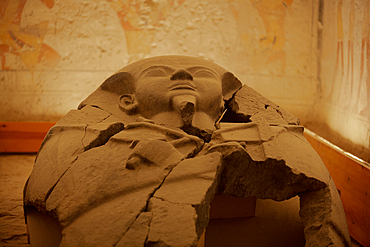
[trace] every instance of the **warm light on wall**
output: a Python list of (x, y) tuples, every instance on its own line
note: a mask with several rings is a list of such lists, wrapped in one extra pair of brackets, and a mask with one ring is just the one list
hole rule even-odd
[(370, 169), (370, 164), (362, 159), (350, 153), (345, 151), (339, 147), (329, 141), (318, 135), (310, 130), (306, 128), (305, 128), (304, 132), (309, 135), (313, 137), (321, 142), (326, 144), (327, 145), (331, 148), (335, 150), (345, 156), (366, 167)]
[(352, 141), (351, 142), (355, 144), (360, 145), (367, 147), (370, 146), (370, 125), (369, 121), (367, 117), (356, 114), (351, 113), (344, 109), (331, 105), (327, 105), (321, 109), (326, 116), (326, 122), (330, 128), (338, 133), (340, 133), (342, 137)]

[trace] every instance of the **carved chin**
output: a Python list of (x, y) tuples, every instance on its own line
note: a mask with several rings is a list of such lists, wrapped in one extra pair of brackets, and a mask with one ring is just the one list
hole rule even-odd
[(172, 105), (174, 110), (180, 115), (184, 125), (191, 125), (196, 109), (196, 99), (194, 96), (190, 95), (178, 95), (180, 96), (175, 96), (172, 100)]

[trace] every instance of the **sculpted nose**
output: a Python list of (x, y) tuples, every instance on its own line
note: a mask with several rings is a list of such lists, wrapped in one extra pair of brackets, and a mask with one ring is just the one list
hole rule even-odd
[(172, 75), (170, 79), (171, 80), (191, 80), (192, 82), (193, 78), (192, 75), (187, 71), (183, 69), (178, 69), (180, 70), (175, 71)]

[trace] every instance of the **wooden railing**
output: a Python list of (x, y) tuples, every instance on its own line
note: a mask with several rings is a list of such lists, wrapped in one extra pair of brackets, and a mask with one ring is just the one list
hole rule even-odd
[(0, 122), (0, 153), (37, 153), (44, 138), (48, 131), (56, 122)]
[(348, 225), (351, 237), (364, 246), (370, 247), (370, 167), (368, 163), (359, 159), (339, 148), (312, 132), (307, 130), (306, 129), (304, 135), (308, 141), (320, 156), (327, 168), (340, 193), (341, 200), (345, 211)]

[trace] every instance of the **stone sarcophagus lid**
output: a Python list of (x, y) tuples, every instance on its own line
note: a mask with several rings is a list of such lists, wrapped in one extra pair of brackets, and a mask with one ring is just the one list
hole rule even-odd
[(198, 58), (179, 56), (164, 56), (141, 60), (126, 67), (110, 77), (94, 92), (83, 101), (76, 110), (72, 110), (49, 131), (40, 149), (31, 175), (25, 187), (24, 202), (30, 242), (35, 245), (46, 243), (50, 246), (196, 246), (209, 221), (210, 204), (216, 194), (283, 201), (296, 196), (300, 198), (300, 217), (304, 227), (305, 246), (350, 246), (350, 240), (343, 208), (337, 191), (330, 175), (319, 157), (303, 136), (303, 128), (298, 119), (238, 80), (234, 75), (218, 65)]

